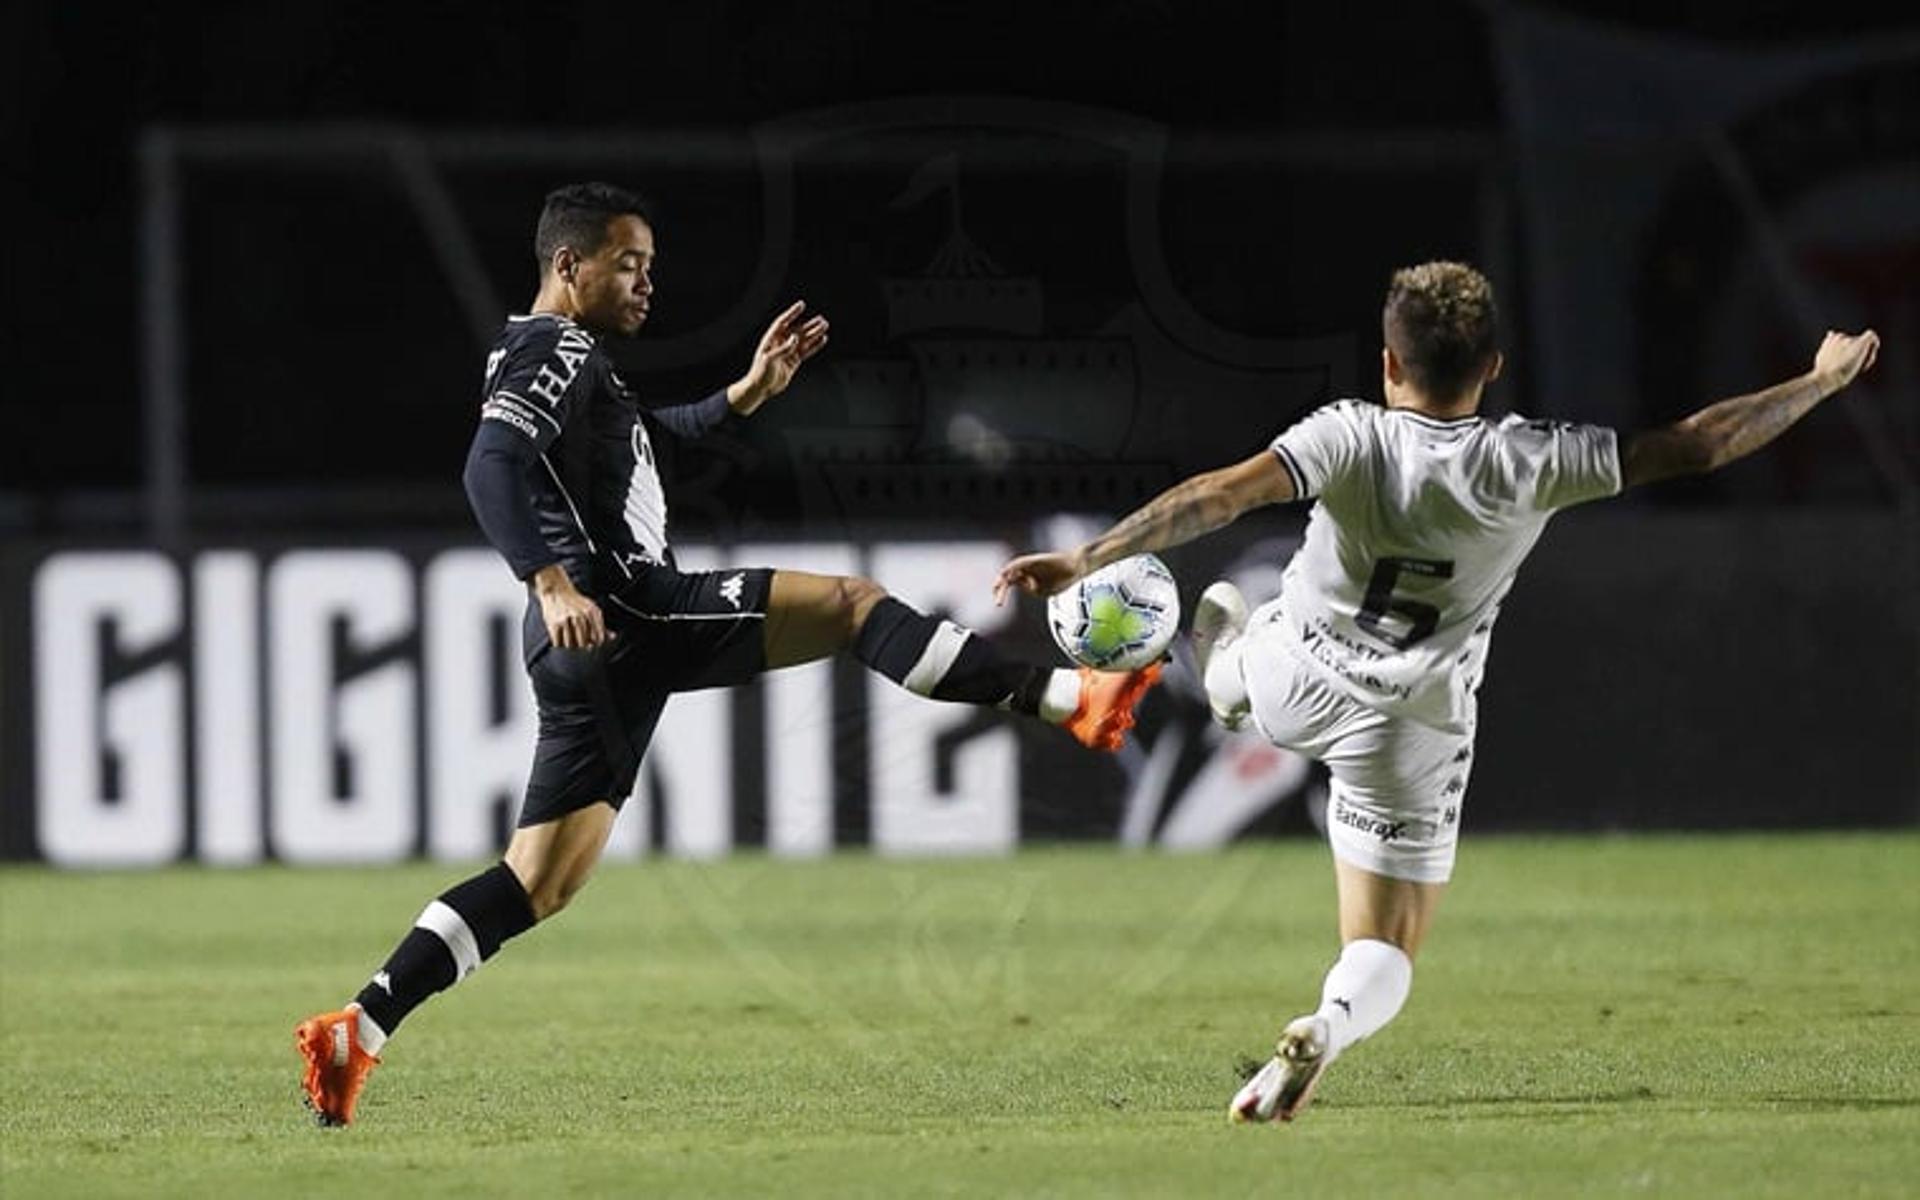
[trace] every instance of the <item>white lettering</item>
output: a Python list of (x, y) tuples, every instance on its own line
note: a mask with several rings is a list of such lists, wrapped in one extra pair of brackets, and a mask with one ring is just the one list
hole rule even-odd
[[(189, 852), (209, 863), (250, 864), (271, 853), (292, 862), (390, 862), (423, 847), (434, 859), (470, 860), (495, 853), (521, 798), (538, 731), (517, 640), (525, 592), (490, 549), (448, 549), (416, 574), (406, 558), (386, 550), (302, 550), (266, 563), (252, 550), (209, 550), (184, 568), (153, 552), (59, 553), (40, 565), (32, 595), (36, 828), (41, 852), (56, 864), (101, 865), (165, 864)], [(764, 754), (767, 851), (780, 856), (820, 856), (835, 846), (836, 720), (868, 720), (873, 842), (882, 853), (1004, 852), (1017, 842), (1018, 765), (1014, 730), (992, 730), (961, 742), (938, 768), (937, 742), (974, 709), (924, 701), (875, 676), (867, 715), (834, 713), (835, 665), (824, 660), (759, 680), (766, 734), (752, 746), (734, 744), (732, 694), (719, 688), (671, 698), (607, 852), (614, 858), (640, 857), (651, 844), (674, 856), (712, 858), (734, 847), (736, 757)], [(908, 543), (878, 547), (870, 572), (906, 590), (909, 601), (983, 630), (1005, 623), (983, 590), (1003, 552), (995, 543)], [(862, 551), (850, 543), (745, 545), (726, 563), (708, 548), (684, 548), (680, 562), (688, 571), (773, 564), (830, 576), (859, 573)], [(1194, 845), (1222, 837), (1241, 815), (1238, 798), (1208, 795), (1171, 820)], [(418, 661), (404, 641), (419, 628)]]
[[(440, 554), (426, 569), (424, 639), (428, 744), (428, 852), (437, 859), (473, 859), (496, 853), (501, 847), (495, 813), (503, 800), (510, 823), (522, 799), (537, 731), (530, 686), (522, 666), (520, 631), (527, 592), (491, 549), (461, 549)], [(505, 716), (497, 721), (492, 709), (495, 695), (505, 697)]]
[[(827, 854), (834, 846), (834, 806), (835, 784), (832, 755), (834, 741), (833, 662), (825, 660), (772, 673), (764, 678), (767, 827), (766, 842), (769, 853), (787, 857), (809, 857)], [(740, 547), (734, 561), (741, 566), (777, 564), (786, 569), (841, 576), (857, 574), (859, 561), (853, 548), (844, 544), (815, 543)]]
[(534, 395), (547, 402), (549, 406), (557, 407), (561, 402), (567, 387), (572, 381), (572, 375), (564, 376), (544, 364), (539, 370), (529, 389)]
[(52, 863), (70, 866), (117, 866), (159, 864), (175, 859), (185, 847), (184, 674), (176, 661), (161, 662), (117, 683), (103, 681), (102, 638), (120, 655), (147, 654), (181, 632), (181, 586), (173, 563), (156, 552), (62, 554), (45, 561), (36, 575), (34, 602), (34, 663), (37, 704), (37, 819), (40, 848)]
[(257, 862), (263, 855), (258, 593), (258, 566), (254, 555), (239, 550), (202, 554), (193, 570), (196, 832), (198, 857), (209, 863), (240, 865)]
[[(947, 854), (1006, 852), (1017, 843), (1019, 788), (1017, 741), (1010, 728), (979, 735), (952, 749), (952, 788), (943, 793), (938, 786), (937, 741), (941, 734), (973, 718), (972, 707), (924, 701), (876, 674), (871, 681), (870, 777), (873, 796), (872, 842), (881, 852), (896, 854)], [(902, 599), (926, 613), (945, 608), (957, 622), (983, 634), (1006, 623), (1011, 611), (993, 606), (987, 585), (1010, 554), (996, 543), (975, 542), (962, 544), (885, 544), (875, 547), (871, 560), (875, 580), (903, 589)]]
[(704, 860), (726, 855), (732, 847), (732, 778), (731, 693), (721, 688), (672, 695), (668, 700), (642, 764), (633, 792), (623, 807), (609, 841), (607, 857), (629, 861), (643, 856), (652, 837), (649, 812), (654, 788), (660, 791), (665, 827), (660, 836), (667, 855)]
[(413, 625), (413, 579), (404, 559), (385, 551), (307, 551), (288, 554), (274, 564), (268, 583), (274, 690), (272, 710), (272, 840), (278, 855), (293, 862), (392, 861), (411, 851), (415, 830), (415, 673), (411, 663), (393, 660), (336, 686), (335, 629), (347, 652), (369, 653), (406, 635)]
[[(669, 698), (644, 759), (633, 791), (611, 832), (607, 855), (616, 859), (640, 858), (652, 839), (649, 814), (653, 789), (660, 788), (665, 826), (661, 840), (668, 855), (690, 858), (710, 858), (725, 855), (732, 845), (733, 784), (730, 692), (721, 688), (676, 694)], [(722, 562), (710, 547), (685, 546), (675, 549), (681, 570), (692, 572), (718, 569)]]
[(593, 345), (592, 338), (582, 330), (570, 328), (564, 330), (553, 352), (554, 357), (565, 370), (555, 370), (551, 364), (542, 364), (529, 390), (554, 407), (558, 406), (591, 352)]
[(497, 400), (483, 408), (482, 419), (499, 421), (518, 430), (530, 439), (539, 440), (539, 429), (535, 424), (512, 410)]

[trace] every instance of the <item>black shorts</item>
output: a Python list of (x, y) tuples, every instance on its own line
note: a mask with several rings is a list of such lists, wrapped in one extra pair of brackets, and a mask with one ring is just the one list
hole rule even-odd
[(538, 710), (538, 739), (518, 826), (545, 823), (603, 799), (619, 809), (633, 788), (640, 764), (665, 704), (672, 692), (738, 685), (765, 671), (764, 627), (773, 570), (761, 568), (685, 574), (666, 567), (650, 567), (600, 604), (613, 638), (590, 652), (561, 649), (550, 645), (537, 600), (530, 600), (523, 630), (527, 662)]

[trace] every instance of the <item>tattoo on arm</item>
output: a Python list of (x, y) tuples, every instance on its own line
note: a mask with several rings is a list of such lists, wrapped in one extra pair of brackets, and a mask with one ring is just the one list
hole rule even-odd
[(1623, 482), (1629, 486), (1681, 474), (1712, 471), (1756, 451), (1777, 438), (1835, 390), (1830, 378), (1811, 372), (1760, 391), (1722, 400), (1699, 410), (1675, 425), (1642, 433), (1631, 440), (1623, 453)]
[(1820, 376), (1806, 375), (1747, 396), (1733, 398), (1708, 407), (1690, 420), (1714, 438), (1721, 462), (1730, 462), (1766, 445), (1799, 420), (1831, 391)]
[(1177, 484), (1125, 518), (1087, 545), (1089, 570), (1140, 553), (1182, 544), (1228, 524), (1239, 514), (1233, 500), (1217, 478), (1219, 472), (1208, 472)]

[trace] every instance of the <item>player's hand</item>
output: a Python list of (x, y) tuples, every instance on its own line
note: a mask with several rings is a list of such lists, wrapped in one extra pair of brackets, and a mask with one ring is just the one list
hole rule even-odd
[(729, 404), (738, 415), (749, 415), (767, 400), (785, 390), (802, 364), (820, 350), (828, 340), (829, 322), (819, 314), (803, 320), (805, 301), (796, 301), (771, 322), (759, 342), (747, 374), (728, 388)]
[(594, 601), (577, 590), (561, 567), (553, 565), (541, 569), (534, 577), (535, 588), (550, 641), (557, 649), (586, 650), (595, 648), (612, 636), (606, 629), (602, 612)]
[(1878, 334), (1870, 329), (1858, 335), (1851, 335), (1828, 331), (1816, 353), (1813, 370), (1816, 375), (1826, 376), (1834, 392), (1849, 385), (1857, 375), (1871, 367), (1876, 359), (1879, 342)]
[(1022, 556), (1007, 563), (998, 574), (992, 587), (995, 605), (1003, 605), (1009, 591), (1016, 588), (1034, 596), (1045, 597), (1058, 593), (1086, 573), (1083, 557), (1078, 552), (1068, 553), (1047, 553)]

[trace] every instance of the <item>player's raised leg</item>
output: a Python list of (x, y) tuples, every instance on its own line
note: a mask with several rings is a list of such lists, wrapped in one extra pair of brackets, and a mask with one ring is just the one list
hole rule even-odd
[(1292, 1120), (1305, 1108), (1327, 1067), (1346, 1049), (1381, 1029), (1397, 1015), (1410, 993), (1414, 957), (1423, 942), (1446, 884), (1408, 881), (1376, 873), (1335, 858), (1342, 953), (1324, 978), (1319, 1009), (1288, 1022), (1277, 1044), (1275, 1056), (1233, 1097), (1228, 1114), (1235, 1121)]
[(351, 1123), (359, 1096), (384, 1044), (415, 1006), (469, 976), (509, 940), (562, 909), (586, 882), (602, 853), (617, 813), (609, 802), (597, 802), (549, 821), (517, 830), (501, 862), (449, 889), (428, 904), (379, 970), (345, 1009), (310, 1017), (296, 1028), (296, 1045), (308, 1064), (303, 1082), (308, 1105), (323, 1126)]
[(920, 613), (871, 580), (780, 570), (772, 578), (765, 632), (765, 659), (770, 670), (849, 651), (865, 665), (912, 692), (931, 699), (987, 705), (1032, 716), (1062, 726), (1090, 748), (1117, 749), (1134, 722), (1133, 707), (1159, 677), (1158, 665), (1127, 673), (1046, 668), (1008, 658), (987, 639), (951, 621)]

